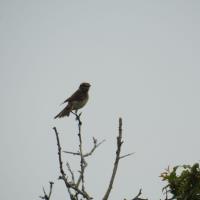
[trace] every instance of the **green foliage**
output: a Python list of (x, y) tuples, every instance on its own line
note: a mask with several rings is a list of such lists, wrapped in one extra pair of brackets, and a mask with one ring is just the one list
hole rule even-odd
[[(178, 166), (174, 167), (173, 170), (168, 169), (164, 172), (161, 175), (161, 176), (163, 180), (168, 182), (168, 184), (162, 189), (166, 191), (166, 199), (187, 200), (200, 200), (200, 170), (199, 165), (200, 164), (196, 163), (192, 166), (188, 165)], [(167, 198), (169, 194), (171, 194), (171, 198)]]

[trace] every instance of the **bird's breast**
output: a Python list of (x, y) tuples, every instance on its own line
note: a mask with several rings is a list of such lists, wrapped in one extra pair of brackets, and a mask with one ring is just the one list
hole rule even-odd
[(72, 102), (73, 106), (73, 110), (77, 110), (81, 108), (86, 104), (88, 100), (88, 96), (82, 100), (76, 101), (74, 101)]

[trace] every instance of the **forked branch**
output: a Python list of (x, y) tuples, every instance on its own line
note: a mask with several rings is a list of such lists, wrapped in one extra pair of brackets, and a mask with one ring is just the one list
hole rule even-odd
[[(98, 140), (97, 139), (93, 137), (93, 146), (91, 150), (87, 153), (83, 154), (83, 157), (87, 157), (92, 155), (99, 146), (106, 141), (105, 139), (98, 143)], [(62, 152), (73, 155), (80, 156), (80, 152), (65, 151)]]
[(147, 200), (149, 199), (144, 199), (139, 197), (142, 193), (142, 189), (140, 189), (138, 194), (132, 199), (130, 200)]
[[(83, 189), (79, 189), (79, 187), (75, 184), (72, 182), (68, 181), (67, 176), (66, 178), (66, 173), (64, 172), (63, 165), (62, 157), (61, 152), (62, 152), (61, 149), (60, 141), (58, 132), (55, 126), (54, 129), (53, 127), (56, 137), (58, 150), (59, 164), (59, 165), (61, 176), (58, 178), (63, 180), (70, 195), (71, 200), (78, 199), (77, 196), (80, 195), (86, 199), (89, 200), (93, 198), (89, 196), (87, 192), (82, 190)], [(74, 195), (71, 190), (71, 188), (75, 193)]]
[(44, 196), (39, 196), (40, 198), (46, 200), (50, 200), (50, 199), (52, 192), (54, 182), (49, 182), (50, 187), (49, 192), (49, 194), (47, 194), (43, 186), (43, 190)]

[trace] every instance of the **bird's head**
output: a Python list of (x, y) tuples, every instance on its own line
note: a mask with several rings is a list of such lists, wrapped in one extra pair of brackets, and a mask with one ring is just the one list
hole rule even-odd
[(83, 91), (88, 91), (91, 85), (89, 83), (85, 82), (84, 82), (80, 84), (79, 88)]

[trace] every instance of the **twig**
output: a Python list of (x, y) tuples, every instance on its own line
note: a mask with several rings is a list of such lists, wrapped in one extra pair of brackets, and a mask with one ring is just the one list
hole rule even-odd
[[(139, 197), (142, 193), (142, 191), (141, 193), (142, 189), (140, 189), (138, 194), (132, 199), (130, 200), (149, 200), (147, 199), (139, 198)], [(128, 200), (126, 199), (125, 199), (123, 200)]]
[(40, 198), (46, 200), (50, 200), (50, 199), (52, 192), (54, 182), (49, 182), (50, 186), (49, 194), (47, 195), (46, 191), (45, 190), (43, 186), (43, 190), (44, 196), (39, 196)]
[(68, 190), (69, 194), (71, 198), (72, 200), (73, 198), (73, 194), (71, 192), (70, 187), (71, 189), (70, 183), (68, 183), (65, 172), (64, 172), (62, 159), (61, 152), (61, 147), (59, 138), (58, 133), (56, 127), (53, 127), (53, 128), (55, 132), (57, 144), (58, 150), (59, 164), (61, 176), (60, 175), (59, 179), (62, 179), (64, 182)]
[(140, 189), (138, 194), (132, 199), (130, 200), (149, 200), (147, 199), (143, 199), (138, 197), (142, 194), (142, 189)]
[(165, 190), (164, 194), (165, 192), (165, 200), (169, 200), (168, 196), (169, 190), (168, 191), (168, 187), (169, 186), (165, 187), (164, 186), (163, 191)]
[(80, 156), (80, 153), (78, 152), (66, 151), (62, 151), (65, 153), (75, 155)]
[(71, 168), (69, 163), (67, 161), (66, 165), (68, 169), (69, 173), (70, 172), (73, 184), (75, 184), (75, 181), (74, 174)]
[[(82, 184), (82, 191), (85, 191), (84, 180), (84, 175), (85, 169), (87, 165), (87, 164), (84, 158), (83, 154), (82, 145), (82, 141), (81, 128), (82, 122), (80, 118), (81, 112), (79, 115), (75, 113), (73, 113), (76, 117), (77, 122), (78, 120), (78, 128), (79, 132), (78, 130), (79, 145), (80, 159), (81, 157), (80, 164), (80, 168), (81, 168), (80, 172), (80, 176)], [(77, 184), (77, 185), (78, 186), (80, 184)], [(77, 182), (79, 183), (81, 182)]]
[(134, 154), (134, 152), (128, 154), (121, 156), (120, 155), (120, 159), (122, 159), (126, 157), (130, 156)]
[(80, 119), (80, 116), (83, 114), (81, 113), (78, 114), (72, 111), (70, 112), (76, 116), (76, 120), (78, 121), (79, 125), (79, 133), (80, 131), (80, 130), (82, 123)]
[(96, 140), (93, 136), (93, 147), (90, 152), (87, 153), (82, 156), (87, 157), (91, 155), (92, 155), (92, 154), (96, 149), (97, 148), (104, 142), (107, 141), (105, 139), (98, 143), (96, 142), (98, 142), (97, 139)]
[(63, 164), (61, 154), (61, 147), (59, 138), (58, 133), (56, 127), (53, 127), (53, 128), (55, 132), (57, 142), (58, 152), (59, 162), (60, 172), (62, 176), (63, 179), (65, 179), (65, 175), (66, 175), (63, 169)]
[(133, 200), (137, 199), (142, 193), (142, 189), (140, 189), (138, 194), (131, 200)]
[(107, 200), (110, 194), (114, 181), (118, 166), (118, 165), (120, 158), (121, 147), (123, 143), (122, 138), (122, 118), (119, 118), (119, 127), (117, 141), (117, 147), (116, 156), (113, 169), (111, 178), (109, 184), (108, 188), (103, 198), (103, 200)]
[[(93, 146), (91, 150), (90, 151), (90, 152), (84, 154), (83, 156), (84, 158), (92, 155), (93, 153), (102, 143), (106, 141), (105, 139), (98, 143), (97, 144), (97, 139), (93, 138)], [(80, 153), (78, 152), (66, 151), (62, 151), (65, 153), (72, 154), (73, 155), (80, 156)]]

